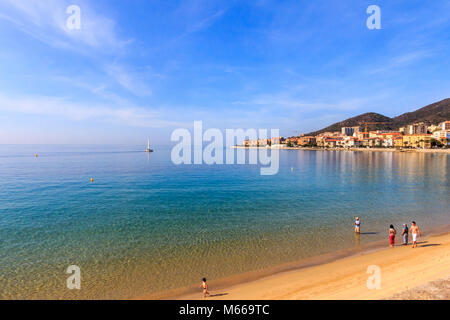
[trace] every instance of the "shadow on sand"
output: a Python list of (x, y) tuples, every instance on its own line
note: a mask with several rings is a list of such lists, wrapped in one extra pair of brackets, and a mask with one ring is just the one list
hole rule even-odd
[(210, 297), (218, 297), (228, 295), (228, 293), (218, 293), (220, 294), (214, 294), (208, 296)]
[[(428, 243), (428, 241), (418, 241), (417, 244), (417, 248), (421, 248), (430, 247), (440, 246), (442, 244), (434, 243)], [(411, 246), (412, 244), (412, 242), (408, 243), (408, 246)]]
[(439, 246), (442, 244), (431, 243), (433, 244), (428, 244), (420, 245), (416, 246), (419, 248), (430, 247)]

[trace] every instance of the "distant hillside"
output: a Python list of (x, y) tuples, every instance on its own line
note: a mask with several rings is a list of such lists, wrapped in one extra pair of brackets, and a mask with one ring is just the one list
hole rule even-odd
[(396, 122), (397, 126), (404, 126), (408, 124), (419, 122), (424, 122), (428, 124), (428, 125), (435, 124), (448, 120), (450, 120), (450, 98), (429, 105), (417, 110), (413, 112), (408, 112), (394, 118), (393, 120)]
[(393, 119), (380, 114), (371, 112), (372, 113), (367, 113), (354, 117), (345, 120), (334, 124), (323, 129), (313, 132), (307, 135), (316, 135), (325, 132), (330, 132), (341, 131), (341, 127), (347, 127), (360, 126), (362, 122), (387, 122), (390, 124), (382, 125), (378, 125), (377, 128), (385, 128), (393, 130), (395, 126)]
[(386, 124), (372, 125), (368, 125), (368, 130), (396, 130), (400, 127), (419, 122), (423, 122), (429, 124), (437, 124), (443, 121), (450, 120), (450, 98), (426, 106), (413, 112), (408, 112), (394, 118), (392, 118), (376, 113), (372, 112), (359, 115), (331, 125), (315, 132), (308, 133), (308, 135), (316, 135), (325, 132), (331, 132), (340, 131), (342, 126), (343, 127), (361, 126), (361, 122), (387, 122)]

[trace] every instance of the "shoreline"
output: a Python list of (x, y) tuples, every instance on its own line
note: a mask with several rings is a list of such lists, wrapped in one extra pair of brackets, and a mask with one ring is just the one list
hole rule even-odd
[[(410, 291), (416, 292), (418, 287), (428, 285), (432, 282), (448, 277), (450, 273), (450, 232), (443, 235), (433, 236), (422, 239), (416, 249), (399, 246), (393, 249), (388, 248), (341, 259), (321, 265), (293, 271), (285, 272), (250, 282), (237, 285), (220, 290), (210, 290), (213, 296), (206, 300), (218, 299), (291, 300), (345, 300), (388, 299), (394, 296)], [(381, 289), (368, 289), (367, 282), (372, 274), (368, 273), (368, 267), (374, 265), (380, 268)], [(200, 292), (194, 294), (177, 297), (177, 299), (190, 300), (202, 299)], [(414, 295), (408, 299), (415, 299)]]
[[(385, 299), (408, 290), (414, 287), (428, 284), (430, 281), (434, 281), (450, 276), (450, 225), (427, 230), (427, 234), (419, 243), (418, 249), (427, 247), (428, 260), (433, 261), (440, 257), (435, 251), (444, 251), (446, 269), (442, 272), (428, 272), (426, 277), (422, 277), (416, 281), (414, 286), (401, 286), (392, 290), (367, 290), (366, 281), (369, 276), (366, 272), (367, 266), (372, 264), (369, 260), (380, 261), (380, 265), (386, 264), (386, 260), (394, 260), (397, 265), (399, 259), (405, 258), (405, 270), (395, 269), (394, 275), (409, 273), (411, 259), (404, 251), (411, 252), (411, 243), (406, 247), (396, 244), (394, 251), (402, 252), (399, 256), (393, 255), (391, 249), (387, 245), (387, 241), (377, 241), (358, 248), (345, 249), (273, 267), (210, 281), (210, 289), (212, 296), (207, 300), (216, 299), (256, 300), (301, 299)], [(348, 281), (355, 283), (351, 274), (354, 269), (358, 269), (358, 277), (364, 280), (364, 286), (347, 287), (348, 291), (359, 290), (365, 294), (360, 298), (351, 293), (342, 292), (339, 296), (327, 290), (319, 290), (317, 282), (321, 282), (321, 286), (342, 281), (340, 276), (333, 278), (332, 274), (348, 274)], [(135, 299), (144, 299), (193, 300), (202, 299), (201, 293), (197, 287), (188, 287), (142, 296)], [(316, 277), (316, 272), (320, 273), (326, 281), (321, 281)], [(401, 235), (397, 235), (396, 240), (401, 242)], [(428, 263), (432, 268), (433, 264)], [(405, 283), (402, 279), (401, 283)]]
[(349, 151), (372, 152), (387, 152), (410, 153), (433, 153), (450, 154), (450, 149), (406, 149), (384, 148), (331, 148), (309, 147), (279, 147), (275, 148), (267, 147), (257, 147), (235, 146), (231, 146), (231, 148), (238, 149), (265, 149), (288, 150), (296, 150), (319, 151)]

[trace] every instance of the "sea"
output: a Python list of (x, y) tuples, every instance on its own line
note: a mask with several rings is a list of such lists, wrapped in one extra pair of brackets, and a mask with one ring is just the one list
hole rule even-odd
[[(339, 252), (352, 252), (374, 243), (388, 244), (388, 231), (391, 223), (400, 231), (403, 224), (415, 220), (426, 234), (450, 224), (450, 154), (400, 152), (280, 150), (279, 172), (274, 175), (260, 175), (260, 165), (238, 165), (176, 165), (171, 160), (171, 146), (153, 146), (154, 153), (145, 153), (142, 146), (106, 145), (0, 145), (0, 299), (130, 299), (148, 296), (165, 297), (198, 288), (203, 277), (207, 278), (211, 289), (217, 283), (230, 285), (237, 279), (252, 279), (275, 267), (277, 271), (302, 261)], [(80, 289), (70, 289), (67, 283), (72, 274), (71, 266), (79, 267)], [(353, 223), (356, 216), (361, 219), (361, 235), (355, 236)]]

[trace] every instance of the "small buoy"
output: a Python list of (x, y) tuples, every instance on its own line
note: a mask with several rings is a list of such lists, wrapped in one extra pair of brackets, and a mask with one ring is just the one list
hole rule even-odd
[(35, 155), (36, 159), (38, 156), (37, 152)]
[(94, 179), (92, 178), (89, 180), (92, 182), (94, 182)]
[(291, 167), (291, 171), (294, 171), (294, 169), (295, 168)]

